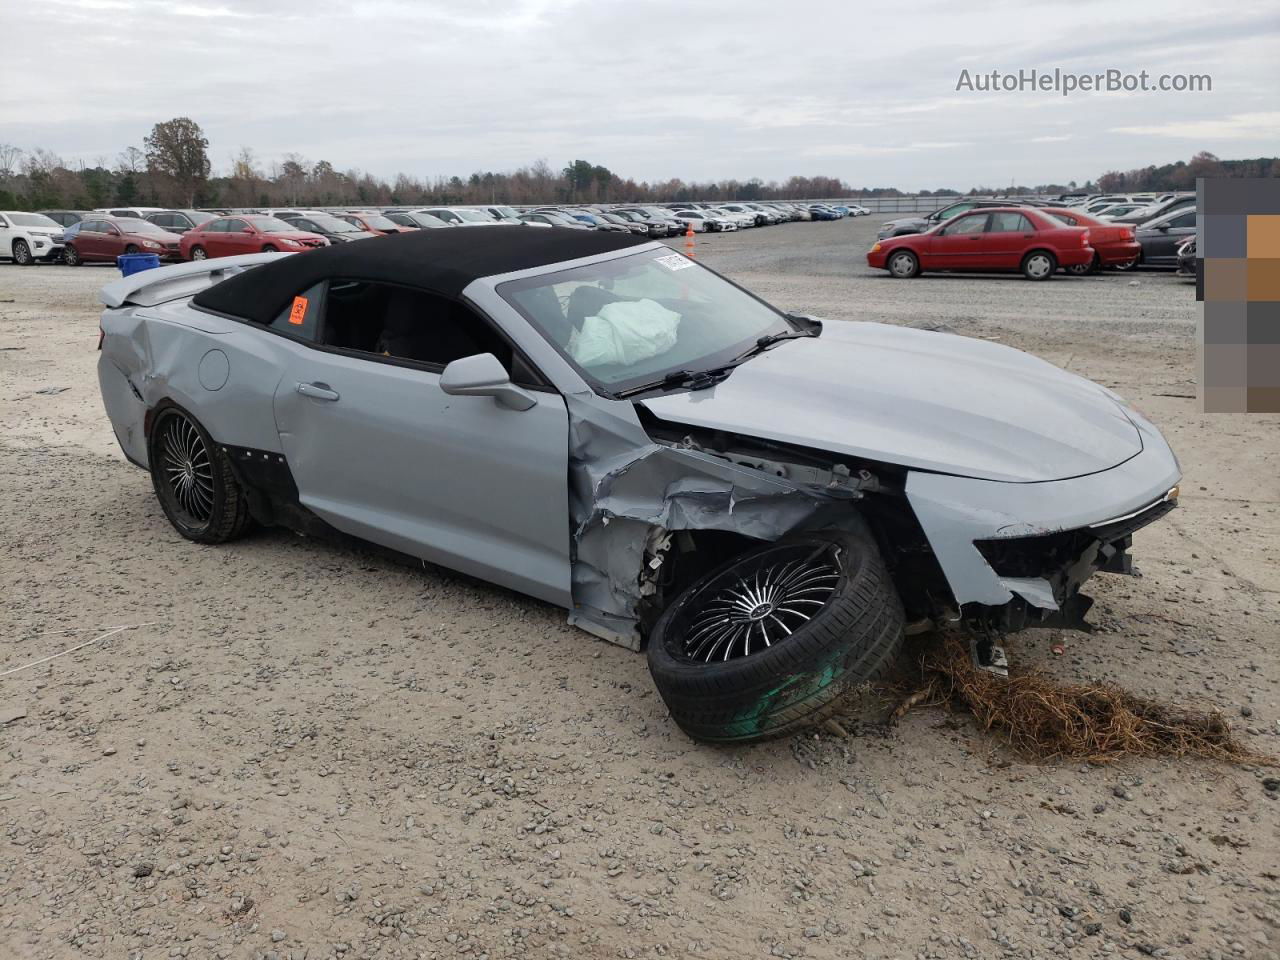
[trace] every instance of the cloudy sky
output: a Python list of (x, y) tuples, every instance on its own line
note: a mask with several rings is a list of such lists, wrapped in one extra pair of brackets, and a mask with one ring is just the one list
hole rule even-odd
[[(1280, 5), (1273, 0), (1240, 0), (1220, 6), (1200, 0), (953, 3), (867, 4), (836, 0), (271, 0), (0, 0), (6, 42), (0, 48), (0, 140), (92, 162), (138, 144), (155, 121), (187, 114), (203, 126), (216, 170), (245, 145), (266, 162), (289, 152), (389, 177), (401, 171), (420, 176), (512, 169), (543, 157), (556, 167), (579, 157), (639, 179), (783, 178), (792, 174), (839, 176), (856, 186), (893, 185), (908, 189), (1083, 180), (1107, 171), (1183, 159), (1204, 148), (1228, 159), (1280, 154)], [(957, 92), (960, 75), (1031, 69), (1089, 74), (1109, 70), (1212, 75), (1212, 93)]]

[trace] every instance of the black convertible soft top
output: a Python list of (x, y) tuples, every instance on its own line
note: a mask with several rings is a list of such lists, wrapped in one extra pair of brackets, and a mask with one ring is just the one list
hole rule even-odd
[(455, 298), (475, 279), (553, 264), (649, 243), (646, 238), (619, 233), (495, 225), (479, 227), (437, 228), (348, 242), (283, 258), (225, 279), (194, 296), (193, 304), (199, 308), (269, 325), (294, 296), (325, 279), (336, 278), (404, 284)]

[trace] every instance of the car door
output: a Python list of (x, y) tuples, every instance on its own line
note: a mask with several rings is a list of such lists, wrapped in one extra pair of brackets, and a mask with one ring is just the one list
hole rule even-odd
[(1163, 226), (1168, 229), (1156, 228), (1143, 259), (1148, 263), (1175, 265), (1177, 260), (1176, 251), (1183, 241), (1196, 234), (1197, 214), (1196, 210), (1188, 210), (1170, 218)]
[(0, 256), (7, 257), (11, 256), (13, 240), (15, 239), (15, 231), (12, 225), (4, 215), (0, 214)]
[(256, 252), (256, 246), (252, 245), (255, 238), (251, 232), (244, 232), (252, 229), (246, 220), (239, 218), (230, 218), (224, 222), (223, 229), (217, 233), (215, 243), (218, 249), (217, 256), (230, 256), (247, 253)]
[(76, 251), (83, 260), (92, 260), (99, 256), (99, 245), (102, 235), (102, 221), (90, 218), (82, 221), (81, 227), (74, 238), (76, 245)]
[(981, 266), (983, 234), (989, 219), (987, 213), (974, 213), (955, 218), (949, 221), (921, 245), (922, 267), (942, 270), (963, 269), (973, 269)]
[(113, 260), (117, 257), (124, 254), (127, 242), (119, 227), (114, 224), (107, 222), (101, 236), (100, 248), (103, 259)]
[[(394, 356), (366, 336), (354, 349), (349, 319), (338, 322), (342, 284), (335, 284), (336, 296), (325, 291), (322, 349), (298, 340), (281, 338), (284, 372), (274, 399), (276, 422), (301, 503), (342, 532), (566, 606), (571, 606), (568, 495), (568, 413), (561, 395), (548, 388), (527, 390), (534, 404), (524, 411), (504, 407), (491, 397), (449, 396), (439, 386), (443, 365)], [(410, 317), (431, 325), (440, 312), (432, 307), (410, 309)], [(467, 311), (491, 338), (497, 334), (488, 321)], [(305, 312), (319, 291), (312, 289), (296, 308)], [(390, 317), (394, 302), (389, 298), (382, 314)], [(359, 311), (362, 323), (376, 312)]]
[(978, 259), (982, 268), (995, 269), (1018, 269), (1023, 253), (1034, 243), (1036, 236), (1035, 228), (1026, 216), (1017, 212), (995, 212), (990, 215), (988, 225), (980, 243), (981, 251)]

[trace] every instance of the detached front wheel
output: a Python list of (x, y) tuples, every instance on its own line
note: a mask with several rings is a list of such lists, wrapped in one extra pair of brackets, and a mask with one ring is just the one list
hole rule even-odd
[(649, 636), (648, 663), (656, 686), (678, 726), (693, 739), (711, 742), (748, 742), (786, 735), (820, 721), (834, 709), (842, 695), (884, 674), (901, 648), (904, 618), (902, 606), (873, 540), (867, 534), (834, 530), (794, 535), (752, 551), (708, 573), (678, 596), (657, 621)]

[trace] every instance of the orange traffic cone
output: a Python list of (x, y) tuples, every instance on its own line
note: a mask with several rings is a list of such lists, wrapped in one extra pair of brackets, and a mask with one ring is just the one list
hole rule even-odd
[(685, 245), (686, 255), (692, 257), (694, 253), (693, 249), (695, 245), (693, 223), (688, 223), (685, 235)]

